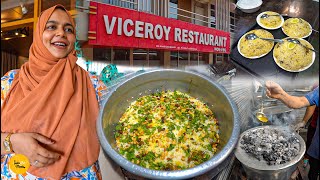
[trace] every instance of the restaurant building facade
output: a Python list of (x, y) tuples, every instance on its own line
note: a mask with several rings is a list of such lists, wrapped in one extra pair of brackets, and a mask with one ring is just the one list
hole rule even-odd
[[(185, 30), (194, 25), (199, 29), (211, 29), (213, 33), (217, 30), (229, 33), (228, 46), (233, 42), (233, 38), (235, 26), (235, 17), (232, 8), (231, 2), (223, 0), (215, 0), (211, 1), (207, 0), (133, 0), (129, 1), (119, 0), (98, 0), (94, 2), (108, 6), (122, 7), (124, 15), (126, 11), (133, 13), (123, 19), (133, 16), (134, 11), (142, 12), (144, 17), (150, 21), (155, 18), (159, 24), (174, 21), (174, 25), (181, 21), (186, 22), (183, 27)], [(97, 62), (101, 62), (103, 67), (105, 63), (129, 66), (142, 66), (149, 67), (158, 66), (166, 68), (182, 68), (189, 65), (213, 64), (228, 58), (228, 52), (218, 52), (201, 50), (201, 48), (189, 50), (187, 49), (172, 49), (169, 42), (164, 43), (169, 48), (153, 48), (147, 45), (143, 48), (136, 46), (138, 44), (129, 45), (126, 47), (112, 47), (108, 42), (106, 46), (95, 46), (92, 49), (92, 38), (99, 38), (94, 30), (91, 34), (88, 28), (89, 33), (81, 35), (83, 39), (82, 49), (86, 58), (92, 59)], [(95, 16), (96, 8), (90, 8), (90, 3), (84, 3), (80, 13), (85, 17), (87, 12), (89, 14), (88, 23), (90, 23), (90, 16)], [(118, 43), (124, 44), (128, 41), (122, 40)], [(80, 21), (83, 21), (82, 15), (78, 15)], [(98, 64), (96, 68), (101, 69)], [(111, 38), (105, 41), (112, 41)], [(120, 11), (118, 9), (114, 11)], [(128, 40), (132, 42), (134, 40)], [(109, 15), (110, 23), (111, 20)]]
[[(102, 68), (108, 64), (114, 64), (127, 66), (177, 68), (181, 68), (190, 65), (215, 64), (229, 59), (230, 47), (234, 40), (235, 26), (236, 19), (234, 13), (234, 8), (232, 0), (228, 1), (224, 0), (97, 0), (93, 1), (81, 0), (59, 0), (55, 1), (37, 0), (33, 1), (29, 0), (20, 1), (12, 0), (5, 0), (1, 2), (1, 25), (2, 63), (1, 76), (10, 69), (19, 68), (22, 64), (28, 60), (30, 46), (32, 42), (33, 35), (33, 30), (40, 12), (56, 4), (63, 4), (76, 20), (77, 26), (77, 47), (79, 59), (85, 61), (90, 61), (90, 64), (86, 63), (88, 70), (99, 74)], [(155, 27), (169, 27), (171, 34), (167, 34), (169, 39), (165, 39), (165, 31), (163, 31), (163, 42), (159, 44), (162, 40), (151, 36), (150, 32), (148, 41), (140, 42), (147, 37), (134, 37), (128, 38), (124, 33), (120, 35), (116, 33), (121, 18), (123, 19), (122, 23), (131, 18), (132, 22), (141, 22), (145, 25), (151, 23), (156, 31), (160, 33)], [(106, 34), (106, 21), (102, 18), (111, 11), (105, 11), (100, 18), (97, 8), (101, 9), (110, 8), (116, 15), (120, 10), (123, 15), (117, 17), (109, 15), (108, 24), (112, 25), (112, 17), (119, 18), (114, 21), (116, 24), (113, 31), (118, 35), (112, 34)], [(112, 35), (113, 42), (107, 39), (102, 43), (94, 42), (108, 35)], [(103, 24), (103, 28), (93, 28), (92, 23), (95, 16), (95, 25)], [(180, 44), (178, 43), (179, 37), (175, 37), (176, 29), (180, 29)], [(196, 33), (203, 34), (202, 41), (200, 36)], [(214, 41), (220, 38), (220, 42)], [(144, 21), (139, 18), (143, 16)], [(132, 15), (136, 13), (136, 18)], [(146, 30), (141, 30), (142, 34)], [(141, 28), (146, 26), (140, 25)], [(221, 42), (224, 47), (220, 46)], [(192, 39), (188, 39), (192, 35)]]

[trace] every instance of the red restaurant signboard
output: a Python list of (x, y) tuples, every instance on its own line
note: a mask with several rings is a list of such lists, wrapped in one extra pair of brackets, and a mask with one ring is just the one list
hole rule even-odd
[[(89, 36), (95, 35), (95, 39), (89, 39), (89, 44), (93, 45), (115, 47), (140, 48), (153, 49), (162, 49), (184, 51), (215, 52), (213, 53), (230, 53), (230, 33), (223, 31), (211, 28), (193, 24), (178, 20), (167, 18), (133, 10), (90, 1), (90, 6), (98, 7), (95, 9), (91, 8), (90, 11), (96, 12), (96, 14), (89, 14)], [(90, 32), (97, 32), (93, 34)]]

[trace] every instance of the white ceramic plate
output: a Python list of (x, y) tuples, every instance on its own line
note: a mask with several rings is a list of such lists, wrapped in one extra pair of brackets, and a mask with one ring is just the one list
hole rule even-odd
[[(312, 27), (309, 22), (306, 21), (308, 24), (310, 28), (310, 30), (309, 34), (308, 34), (305, 36), (300, 38), (305, 38), (311, 35), (312, 33)], [(288, 34), (287, 35), (283, 29), (283, 27), (281, 28), (283, 33), (287, 36), (290, 37)], [(298, 37), (293, 37), (296, 38)], [(290, 19), (290, 18), (289, 17), (289, 19)]]
[(246, 13), (251, 13), (255, 12), (259, 10), (263, 2), (261, 1), (263, 0), (241, 0), (236, 3), (236, 7), (237, 7), (242, 11)]
[[(280, 65), (277, 61), (277, 60), (274, 55), (274, 51), (273, 54), (273, 58), (276, 64), (282, 69), (289, 72), (301, 72), (309, 68), (310, 67), (311, 67), (315, 60), (315, 56), (316, 56), (315, 52), (312, 53), (312, 59), (311, 63), (307, 66), (298, 70), (294, 70), (286, 69)], [(303, 39), (299, 38), (296, 38), (300, 41), (303, 41), (311, 45), (312, 47), (312, 49), (314, 49), (312, 45), (307, 41)], [(275, 49), (277, 44), (276, 44), (274, 48)]]
[(259, 26), (265, 29), (274, 30), (279, 28), (283, 25), (284, 21), (284, 19), (282, 15), (280, 15), (281, 22), (280, 25), (277, 26), (272, 28), (273, 27), (268, 27), (264, 25), (260, 22), (261, 16), (267, 12), (273, 12), (271, 11), (267, 11), (260, 13), (256, 18), (256, 22), (257, 22)]
[(271, 51), (273, 47), (266, 53), (259, 56), (255, 56), (251, 57), (245, 56), (240, 50), (240, 43), (241, 39), (245, 38), (245, 35), (249, 33), (248, 32), (244, 34), (239, 40), (237, 45), (237, 49), (240, 54), (244, 57), (250, 59), (257, 59), (262, 57), (266, 55)]

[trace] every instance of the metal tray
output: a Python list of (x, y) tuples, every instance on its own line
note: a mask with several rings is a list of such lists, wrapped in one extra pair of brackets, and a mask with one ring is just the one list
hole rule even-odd
[[(239, 52), (237, 48), (237, 46), (238, 42), (243, 35), (244, 34), (254, 29), (263, 29), (265, 28), (260, 27), (256, 21), (252, 26), (249, 26), (248, 30), (239, 37), (232, 46), (232, 50), (230, 56), (232, 61), (238, 65), (251, 74), (259, 78), (266, 79), (270, 78), (271, 77), (277, 77), (293, 79), (297, 76), (298, 72), (289, 72), (282, 69), (276, 64), (273, 58), (273, 49), (266, 55), (260, 58), (256, 59), (249, 59), (242, 56)], [(281, 28), (279, 28), (275, 30), (271, 30), (265, 29), (266, 30), (273, 34), (273, 35), (275, 39), (282, 39), (286, 37), (288, 37), (283, 33)], [(291, 17), (288, 16), (283, 16), (284, 20), (285, 20)]]

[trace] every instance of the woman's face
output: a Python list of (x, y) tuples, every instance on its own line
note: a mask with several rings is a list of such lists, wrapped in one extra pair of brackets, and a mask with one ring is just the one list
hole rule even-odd
[(50, 52), (53, 56), (60, 59), (60, 58), (64, 58), (74, 49), (74, 45), (76, 38), (75, 39), (74, 28), (68, 15), (64, 10), (60, 9), (55, 9), (48, 21), (47, 21), (43, 35), (42, 41), (45, 46)]

